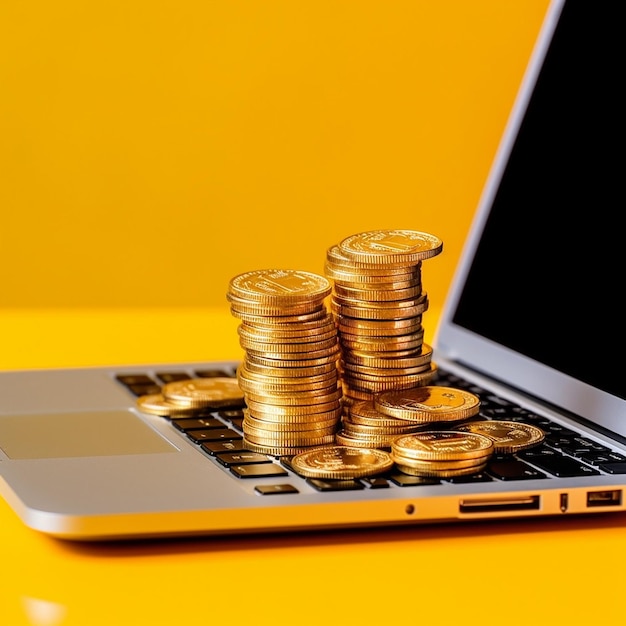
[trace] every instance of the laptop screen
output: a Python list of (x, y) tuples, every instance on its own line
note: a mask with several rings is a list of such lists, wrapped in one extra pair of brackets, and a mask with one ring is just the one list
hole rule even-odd
[(462, 289), (452, 313), (452, 323), (619, 398), (626, 398), (626, 386), (623, 363), (625, 310), (623, 305), (626, 240), (621, 222), (625, 204), (624, 145), (624, 123), (626, 104), (623, 93), (625, 46), (622, 23), (618, 13), (619, 3), (570, 1), (565, 4), (518, 129), (511, 141), (511, 150), (488, 202), (492, 205)]

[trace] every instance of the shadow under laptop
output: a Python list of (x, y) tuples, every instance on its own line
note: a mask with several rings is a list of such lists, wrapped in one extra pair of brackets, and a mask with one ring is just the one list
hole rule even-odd
[(582, 515), (565, 519), (556, 516), (552, 518), (537, 518), (484, 520), (442, 524), (428, 524), (366, 528), (359, 528), (255, 534), (231, 536), (151, 538), (100, 542), (75, 542), (50, 539), (59, 543), (61, 548), (77, 555), (126, 558), (141, 555), (146, 556), (155, 555), (262, 550), (368, 544), (376, 543), (423, 542), (464, 538), (470, 540), (512, 535), (529, 538), (539, 534), (623, 529), (626, 534), (626, 513), (618, 512), (605, 515)]

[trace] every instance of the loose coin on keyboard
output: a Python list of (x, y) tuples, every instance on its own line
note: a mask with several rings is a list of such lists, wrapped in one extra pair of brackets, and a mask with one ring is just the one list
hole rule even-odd
[(393, 461), (389, 453), (383, 450), (351, 447), (336, 445), (331, 445), (312, 449), (295, 455), (291, 460), (291, 464), (295, 471), (302, 476), (329, 479), (351, 479), (383, 473), (393, 467)]
[(404, 390), (387, 390), (377, 394), (374, 400), (375, 407), (380, 413), (401, 419), (423, 423), (442, 421), (456, 421), (466, 419), (477, 414), (480, 408), (480, 399), (475, 395), (466, 391), (449, 387), (427, 385)]
[(545, 437), (544, 431), (533, 425), (511, 421), (491, 420), (468, 422), (457, 427), (456, 430), (466, 432), (477, 433), (489, 437), (494, 443), (495, 453), (509, 454), (535, 446), (542, 442)]
[(215, 378), (197, 378), (167, 383), (162, 388), (162, 394), (167, 401), (180, 406), (199, 408), (211, 406), (228, 406), (243, 403), (244, 396), (236, 378), (222, 377)]

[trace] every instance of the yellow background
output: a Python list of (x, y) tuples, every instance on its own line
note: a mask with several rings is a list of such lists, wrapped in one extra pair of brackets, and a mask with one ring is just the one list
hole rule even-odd
[(352, 233), (379, 228), (406, 228), (431, 232), (444, 240), (444, 254), (425, 263), (423, 281), (433, 306), (441, 303), (548, 0), (347, 1), (343, 0), (204, 0), (149, 1), (3, 0), (0, 5), (0, 307), (178, 306), (224, 305), (228, 280), (240, 272), (267, 267), (296, 268), (322, 273), (326, 248)]
[[(457, 257), (548, 1), (456, 0), (399, 2), (251, 1), (103, 2), (2, 0), (0, 10), (0, 368), (181, 361), (240, 357), (235, 323), (224, 301), (228, 279), (241, 271), (274, 265), (321, 271), (326, 248), (349, 234), (372, 228), (416, 228), (443, 238), (444, 253), (424, 264), (424, 284), (433, 305), (424, 326), (429, 339)], [(624, 623), (622, 554), (626, 553), (626, 515), (303, 534), (294, 536), (175, 540), (106, 545), (79, 545), (55, 541), (26, 528), (0, 499), (0, 623), (4, 626), (197, 625), (216, 624), (456, 624), (465, 626)]]

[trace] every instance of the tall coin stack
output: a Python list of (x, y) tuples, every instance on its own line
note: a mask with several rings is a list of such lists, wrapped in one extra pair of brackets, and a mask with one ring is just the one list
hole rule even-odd
[(431, 361), (432, 348), (423, 342), (422, 314), (428, 309), (427, 293), (422, 290), (421, 265), (423, 260), (436, 256), (442, 251), (443, 243), (439, 238), (427, 233), (409, 230), (375, 230), (352, 235), (326, 250), (325, 275), (334, 282), (330, 308), (336, 322), (341, 353), (340, 368), (345, 407), (362, 400), (373, 401), (375, 394), (389, 389), (406, 389), (427, 385), (436, 373), (436, 364)]
[(236, 375), (247, 405), (243, 422), (244, 443), (250, 450), (278, 456), (294, 455), (314, 446), (332, 444), (341, 418), (342, 392), (338, 371), (339, 344), (337, 330), (332, 316), (326, 307), (325, 301), (331, 292), (331, 284), (325, 277), (298, 270), (269, 269), (248, 272), (234, 277), (230, 282), (227, 295), (232, 315), (241, 320), (238, 330), (240, 345), (246, 352)]

